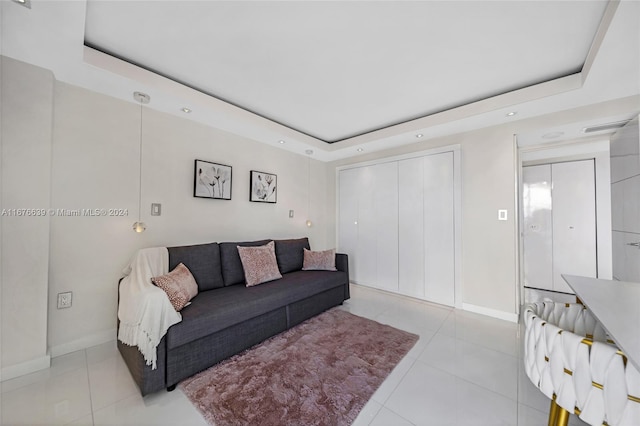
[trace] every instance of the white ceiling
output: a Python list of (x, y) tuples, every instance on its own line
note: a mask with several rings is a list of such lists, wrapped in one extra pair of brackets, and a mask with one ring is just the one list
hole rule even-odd
[(124, 2), (88, 0), (85, 41), (91, 46), (327, 142), (337, 141), (490, 97), (579, 72), (585, 62), (606, 6), (604, 1), (576, 2), (444, 2), (440, 1), (418, 2)]
[[(613, 4), (602, 1), (416, 1), (412, 2), (320, 1), (257, 2), (179, 1), (77, 1), (32, 0), (31, 10), (10, 1), (2, 1), (2, 54), (51, 69), (59, 80), (133, 102), (132, 92), (139, 89), (152, 95), (150, 107), (213, 126), (298, 153), (314, 148), (316, 159), (327, 161), (358, 155), (357, 147), (369, 152), (415, 142), (417, 132), (428, 138), (461, 132), (623, 98), (640, 94), (640, 2), (631, 0)], [(187, 115), (179, 111), (184, 105), (194, 111)], [(508, 111), (519, 111), (515, 117), (504, 117)], [(130, 63), (104, 53), (109, 51)], [(105, 52), (84, 46), (85, 42)], [(603, 110), (602, 118), (613, 115)]]

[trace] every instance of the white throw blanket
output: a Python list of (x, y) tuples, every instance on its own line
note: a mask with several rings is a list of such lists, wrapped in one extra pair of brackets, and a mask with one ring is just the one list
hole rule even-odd
[(130, 263), (122, 272), (126, 275), (120, 285), (119, 292), (120, 296), (118, 314), (120, 322), (118, 334), (118, 339), (129, 346), (137, 346), (144, 357), (147, 365), (151, 365), (152, 369), (156, 369), (157, 352), (156, 348), (170, 326), (181, 321), (182, 317), (172, 306), (166, 293), (151, 283), (151, 277), (163, 275), (168, 272), (168, 251), (166, 247), (140, 249)]

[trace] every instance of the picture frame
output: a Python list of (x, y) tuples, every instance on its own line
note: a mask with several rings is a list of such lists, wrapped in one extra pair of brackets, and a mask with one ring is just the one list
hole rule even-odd
[(250, 170), (250, 202), (273, 203), (277, 203), (277, 176), (276, 174), (253, 170)]
[(227, 165), (196, 159), (194, 170), (194, 197), (203, 198), (227, 200), (231, 200), (232, 188), (232, 167)]

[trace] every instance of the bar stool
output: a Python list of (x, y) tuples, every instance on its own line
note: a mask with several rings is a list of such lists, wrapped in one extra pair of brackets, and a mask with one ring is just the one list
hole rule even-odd
[(525, 337), (524, 344), (525, 348), (524, 359), (526, 375), (551, 401), (548, 425), (566, 426), (571, 412), (590, 425), (631, 426), (640, 425), (640, 374), (627, 360), (626, 356), (609, 340), (603, 328), (583, 305), (548, 302), (527, 304), (524, 309)]

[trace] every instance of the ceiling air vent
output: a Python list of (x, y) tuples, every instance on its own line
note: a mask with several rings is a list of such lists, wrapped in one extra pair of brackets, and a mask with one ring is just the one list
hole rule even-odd
[(621, 121), (615, 122), (594, 126), (588, 127), (583, 128), (583, 133), (591, 133), (605, 131), (618, 129), (622, 127), (627, 124), (631, 120), (625, 120)]

